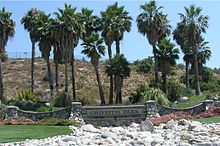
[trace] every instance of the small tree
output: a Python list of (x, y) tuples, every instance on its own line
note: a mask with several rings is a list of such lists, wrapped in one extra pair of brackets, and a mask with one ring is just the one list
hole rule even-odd
[(114, 58), (112, 60), (112, 64), (108, 65), (107, 64), (106, 71), (109, 77), (112, 73), (114, 76), (115, 88), (116, 100), (116, 104), (120, 103), (121, 105), (122, 101), (122, 91), (123, 83), (123, 79), (130, 76), (130, 69), (128, 61), (126, 59), (122, 53), (122, 55), (118, 55), (114, 56)]

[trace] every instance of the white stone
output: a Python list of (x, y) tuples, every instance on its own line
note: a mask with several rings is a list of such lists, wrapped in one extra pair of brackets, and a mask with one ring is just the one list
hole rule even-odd
[(84, 125), (80, 128), (84, 131), (96, 133), (102, 133), (101, 130), (100, 130), (96, 128), (92, 125), (91, 124), (88, 124)]
[(142, 121), (140, 125), (140, 130), (143, 131), (148, 131), (153, 132), (154, 130), (154, 126), (152, 122), (148, 120), (144, 120), (146, 121)]

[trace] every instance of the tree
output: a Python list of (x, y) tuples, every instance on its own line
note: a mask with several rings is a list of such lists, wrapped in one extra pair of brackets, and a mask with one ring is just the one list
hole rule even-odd
[(179, 52), (178, 48), (174, 48), (175, 46), (174, 44), (170, 42), (170, 40), (166, 38), (159, 42), (158, 47), (159, 49), (157, 51), (158, 61), (159, 67), (162, 73), (163, 83), (163, 90), (167, 95), (168, 91), (168, 88), (167, 75), (170, 74), (171, 67), (175, 65), (176, 65), (176, 59), (179, 59), (179, 55), (178, 57)]
[(3, 91), (3, 75), (2, 60), (5, 58), (6, 54), (6, 47), (8, 40), (14, 36), (15, 32), (15, 23), (12, 19), (11, 17), (12, 13), (5, 10), (4, 6), (0, 11), (0, 102), (4, 102)]
[(38, 27), (37, 22), (38, 16), (40, 12), (40, 11), (35, 8), (33, 8), (29, 10), (25, 16), (21, 19), (21, 23), (24, 25), (24, 29), (28, 31), (29, 33), (30, 38), (32, 45), (32, 53), (31, 70), (31, 90), (33, 94), (34, 91), (34, 71), (35, 67), (34, 69), (35, 55), (35, 44), (38, 40), (39, 39), (38, 36), (37, 25)]
[[(111, 46), (113, 42), (114, 40), (116, 44), (116, 54), (120, 55), (120, 42), (123, 38), (125, 32), (130, 32), (131, 28), (131, 21), (132, 19), (128, 12), (125, 9), (124, 11), (124, 6), (119, 7), (117, 2), (112, 5), (108, 6), (108, 7), (105, 12), (101, 12), (103, 24), (103, 30), (102, 34), (108, 47), (109, 61), (110, 65), (112, 63), (112, 59), (111, 61), (112, 55)], [(113, 102), (113, 77), (114, 76), (110, 75), (110, 91), (109, 104), (112, 104)], [(117, 82), (119, 81), (118, 79)]]
[(185, 26), (185, 22), (183, 21), (178, 23), (177, 22), (177, 26), (176, 28), (173, 32), (173, 39), (176, 40), (177, 44), (181, 46), (180, 47), (181, 49), (184, 54), (183, 60), (185, 61), (185, 81), (186, 87), (189, 87), (189, 65), (191, 57), (190, 54), (191, 54), (190, 50), (191, 51), (189, 46), (188, 43), (189, 45), (186, 35), (187, 35)]
[(53, 81), (51, 69), (50, 64), (50, 54), (52, 46), (52, 37), (51, 22), (50, 15), (46, 15), (44, 11), (43, 13), (42, 10), (39, 14), (38, 20), (38, 24), (39, 42), (39, 50), (41, 51), (42, 55), (42, 56), (45, 60), (47, 64), (48, 74), (50, 90), (50, 95), (52, 98), (53, 94)]
[(153, 0), (140, 6), (142, 13), (138, 15), (137, 19), (136, 19), (138, 30), (140, 33), (147, 37), (149, 44), (152, 45), (153, 49), (154, 58), (155, 66), (155, 86), (157, 89), (158, 85), (158, 75), (159, 77), (158, 70), (158, 60), (156, 56), (156, 49), (157, 51), (156, 45), (159, 40), (161, 40), (168, 35), (169, 35), (170, 31), (170, 25), (168, 24), (169, 22), (167, 19), (167, 15), (165, 15), (161, 12), (159, 11), (164, 7), (157, 7), (156, 3), (157, 2)]
[(202, 9), (200, 7), (196, 7), (193, 5), (192, 5), (188, 8), (185, 7), (185, 15), (180, 13), (180, 15), (179, 13), (182, 22), (184, 22), (186, 30), (185, 28), (185, 30), (187, 34), (186, 36), (191, 50), (192, 50), (193, 53), (194, 63), (195, 83), (196, 85), (196, 94), (199, 95), (201, 94), (199, 81), (198, 62), (198, 47), (200, 43), (200, 40), (202, 33), (205, 33), (207, 28), (208, 28), (208, 16), (205, 16), (201, 15), (201, 13)]
[(112, 74), (114, 75), (114, 79), (117, 80), (119, 80), (119, 82), (115, 82), (115, 86), (116, 100), (116, 104), (121, 104), (122, 102), (122, 91), (123, 83), (123, 79), (130, 76), (130, 69), (128, 61), (126, 59), (123, 54), (120, 55), (116, 54), (112, 60), (112, 64), (111, 65), (109, 64), (106, 69), (106, 74), (107, 72), (108, 76)]
[(83, 44), (82, 42), (82, 46), (85, 48), (82, 51), (83, 54), (87, 55), (87, 57), (91, 58), (91, 62), (94, 67), (96, 75), (99, 88), (100, 97), (101, 105), (105, 105), (105, 101), (103, 89), (102, 87), (100, 78), (98, 69), (99, 61), (99, 57), (100, 59), (101, 55), (105, 55), (105, 47), (101, 44), (105, 41), (101, 38), (100, 39), (98, 34), (94, 34), (90, 36), (85, 38)]
[[(64, 9), (58, 9), (58, 12), (53, 13), (56, 15), (56, 24), (57, 26), (60, 39), (60, 46), (62, 49), (62, 54), (64, 59), (65, 65), (65, 104), (63, 105), (67, 105), (68, 95), (68, 84), (69, 86), (68, 77), (68, 64), (70, 61), (74, 61), (74, 56), (73, 58), (74, 52), (74, 48), (78, 42), (80, 36), (83, 29), (83, 25), (80, 23), (80, 19), (79, 14), (76, 13), (76, 8), (74, 8), (70, 5), (65, 4), (65, 5)], [(75, 93), (75, 78), (73, 74), (72, 78), (73, 86), (73, 100), (77, 99), (76, 98)], [(72, 68), (73, 70), (75, 69), (73, 68)]]

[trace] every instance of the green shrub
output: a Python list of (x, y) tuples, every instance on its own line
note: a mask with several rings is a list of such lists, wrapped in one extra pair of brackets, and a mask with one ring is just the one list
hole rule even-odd
[(139, 72), (144, 73), (148, 73), (152, 71), (154, 67), (152, 66), (154, 65), (152, 57), (148, 57), (148, 58), (138, 61), (136, 61), (135, 60), (134, 65), (137, 65), (137, 67), (136, 71)]
[[(58, 107), (65, 107), (65, 92), (64, 91), (62, 92), (57, 96), (56, 95), (53, 99), (53, 106)], [(69, 96), (68, 95), (67, 104), (66, 106), (69, 106), (71, 103), (71, 97)]]
[(142, 86), (139, 86), (136, 90), (134, 94), (133, 92), (129, 98), (130, 102), (133, 104), (137, 103), (141, 103), (142, 104), (149, 100), (154, 100), (160, 104), (163, 105), (167, 106), (169, 103), (169, 102), (165, 94), (159, 89), (152, 89), (154, 88), (147, 89), (144, 85), (140, 85)]
[(42, 125), (55, 126), (70, 126), (68, 125), (80, 126), (80, 123), (76, 122), (72, 120), (66, 119), (51, 118), (47, 118), (49, 119), (43, 119), (37, 122), (38, 125)]
[(6, 105), (0, 103), (0, 120), (4, 119), (6, 115)]
[(20, 101), (25, 100), (29, 100), (33, 102), (36, 102), (37, 100), (36, 96), (29, 90), (23, 90), (21, 91), (16, 94), (16, 98), (20, 100)]
[(175, 81), (169, 81), (168, 84), (168, 96), (170, 101), (176, 101), (178, 97), (185, 96), (189, 97), (195, 95), (195, 93), (192, 89), (188, 88), (187, 88), (179, 83)]
[(48, 107), (44, 106), (40, 106), (39, 109), (38, 107), (36, 111), (39, 112), (46, 112), (50, 111)]

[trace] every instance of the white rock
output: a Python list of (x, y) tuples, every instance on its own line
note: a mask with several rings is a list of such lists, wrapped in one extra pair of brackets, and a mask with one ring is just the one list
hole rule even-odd
[(106, 138), (111, 137), (112, 139), (117, 140), (119, 138), (117, 134), (114, 133), (109, 131), (107, 131), (103, 132), (104, 133), (100, 136), (103, 138)]
[(112, 127), (110, 131), (117, 134), (122, 134), (126, 133), (125, 129), (121, 127)]
[(95, 133), (102, 133), (101, 130), (100, 130), (96, 128), (92, 125), (91, 124), (88, 124), (84, 125), (80, 128), (84, 131)]
[(153, 132), (154, 130), (154, 126), (152, 122), (148, 120), (144, 120), (146, 121), (142, 121), (140, 125), (140, 130), (143, 131), (148, 131)]

